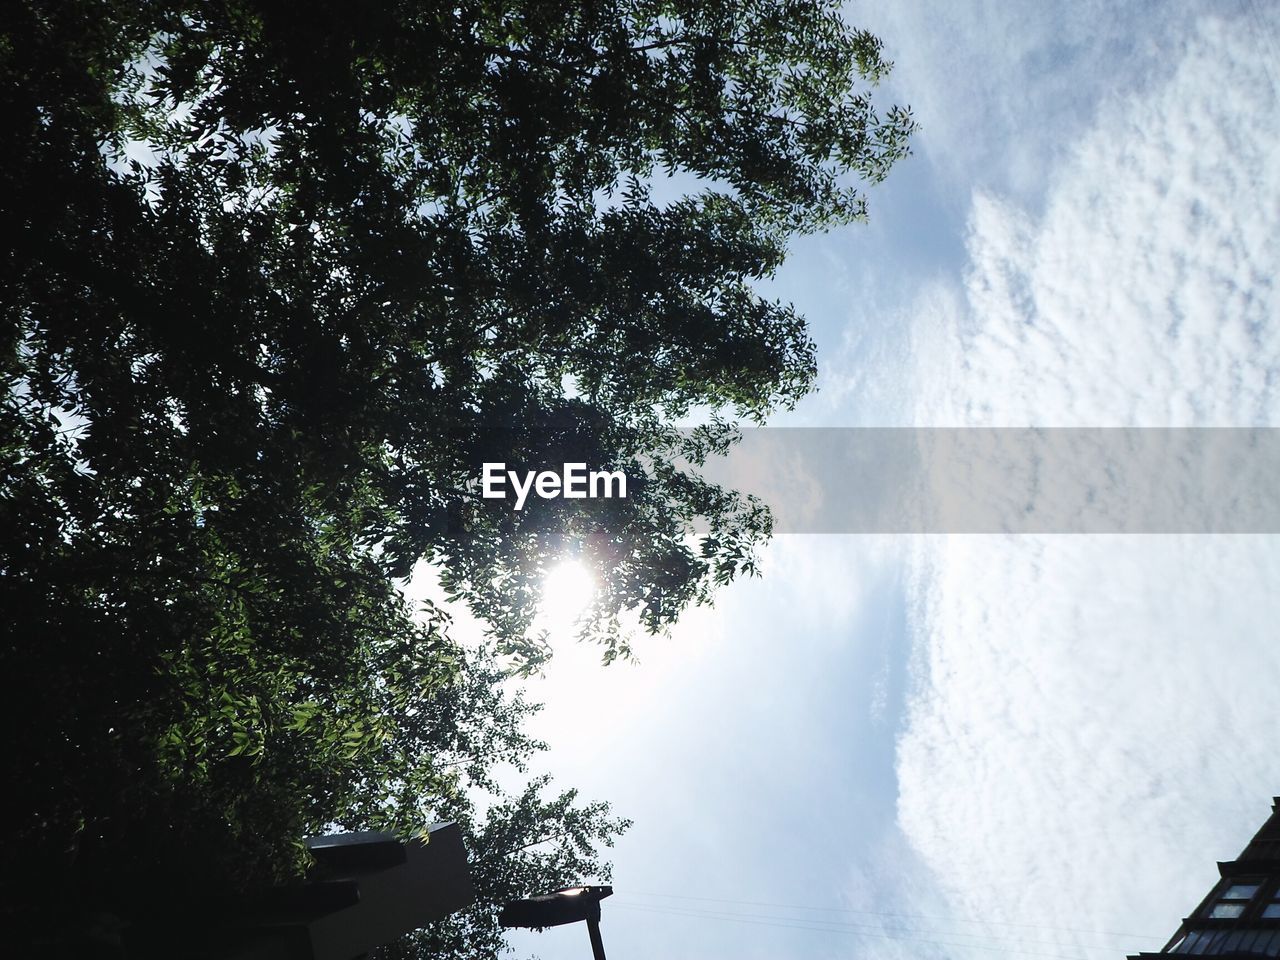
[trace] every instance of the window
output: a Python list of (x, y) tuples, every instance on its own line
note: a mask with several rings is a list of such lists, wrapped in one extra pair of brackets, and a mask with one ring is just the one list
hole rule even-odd
[[(1261, 885), (1261, 881), (1243, 880), (1228, 880), (1225, 887), (1209, 906), (1207, 916), (1211, 918), (1237, 918), (1241, 916), (1249, 902), (1257, 893)], [(1279, 904), (1268, 904), (1269, 908)]]
[(1280, 885), (1272, 892), (1270, 902), (1265, 905), (1261, 916), (1265, 918), (1273, 918), (1280, 919)]

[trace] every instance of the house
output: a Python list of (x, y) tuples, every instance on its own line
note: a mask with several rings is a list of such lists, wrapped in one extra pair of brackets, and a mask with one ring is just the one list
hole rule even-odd
[(1247, 957), (1280, 957), (1280, 797), (1276, 797), (1270, 817), (1235, 860), (1218, 863), (1220, 880), (1181, 926), (1159, 953), (1138, 953), (1129, 959), (1158, 957), (1164, 954), (1242, 958)]

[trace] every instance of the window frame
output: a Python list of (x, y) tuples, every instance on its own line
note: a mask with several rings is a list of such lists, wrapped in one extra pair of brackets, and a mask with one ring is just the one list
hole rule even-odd
[[(1261, 906), (1258, 912), (1258, 918), (1268, 920), (1280, 920), (1280, 882), (1275, 882), (1269, 894), (1261, 899)], [(1275, 911), (1269, 915), (1268, 911)]]
[[(1202, 919), (1223, 920), (1240, 920), (1245, 918), (1251, 913), (1250, 906), (1261, 899), (1259, 895), (1263, 889), (1269, 885), (1266, 877), (1233, 876), (1223, 878), (1218, 889), (1207, 903), (1201, 915)], [(1231, 916), (1215, 916), (1214, 912), (1220, 907), (1234, 907), (1239, 906), (1239, 912)], [(1247, 897), (1228, 896), (1235, 887), (1246, 886), (1253, 888)], [(1271, 897), (1265, 898), (1270, 902), (1280, 902), (1275, 899), (1280, 893), (1273, 891)]]

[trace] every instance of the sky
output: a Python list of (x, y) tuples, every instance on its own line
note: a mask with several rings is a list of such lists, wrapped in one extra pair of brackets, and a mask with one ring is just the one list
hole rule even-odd
[[(603, 903), (603, 940), (611, 959), (1052, 957), (1088, 960), (1159, 948), (1265, 818), (1280, 787), (1280, 757), (1272, 747), (1280, 657), (1272, 626), (1280, 620), (1280, 544), (1273, 535), (779, 535), (764, 552), (763, 577), (732, 585), (664, 638), (638, 645), (640, 662), (600, 668), (597, 651), (560, 639), (552, 666), (530, 691), (547, 704), (533, 731), (551, 744), (540, 766), (636, 823), (613, 852), (615, 896)], [(871, 193), (871, 223), (800, 241), (769, 290), (806, 314), (819, 348), (819, 391), (776, 423), (789, 426), (1270, 427), (1280, 422), (1280, 162), (1280, 10), (1255, 2), (1171, 3), (870, 3), (850, 5), (848, 19), (877, 33), (896, 65), (883, 98), (911, 105), (921, 125), (913, 155)], [(573, 926), (512, 937), (519, 954), (562, 960), (589, 956), (586, 930)]]

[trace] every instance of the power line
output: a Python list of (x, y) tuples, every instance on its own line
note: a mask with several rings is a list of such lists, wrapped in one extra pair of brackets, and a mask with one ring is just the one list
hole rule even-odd
[[(912, 926), (894, 932), (934, 934), (974, 938), (1006, 943), (1026, 943), (1062, 947), (1071, 947), (1089, 949), (1113, 949), (1108, 945), (1101, 945), (1075, 942), (1063, 943), (1061, 939), (1036, 939), (1014, 936), (1002, 937), (990, 932), (967, 932), (959, 930)], [(861, 929), (883, 931), (889, 926), (884, 924), (873, 926), (856, 922), (783, 916), (774, 919), (796, 920), (802, 922), (831, 923)], [(842, 912), (826, 908), (807, 907), (798, 905), (764, 904), (748, 901), (715, 900), (711, 898), (677, 898), (769, 906), (779, 909), (808, 910), (823, 910), (827, 912)], [(871, 911), (850, 911), (870, 914), (883, 918), (901, 919), (914, 924), (921, 919), (927, 919), (933, 922), (956, 922), (959, 918), (919, 918), (896, 914), (875, 914)], [(745, 913), (727, 910), (713, 911), (735, 916), (759, 916), (758, 912)], [(1105, 935), (1097, 931), (1070, 930), (1069, 932)], [(699, 912), (705, 908), (691, 907), (673, 907)], [(963, 922), (986, 924), (980, 920), (968, 920)], [(639, 904), (636, 906), (659, 907), (652, 904)], [(1156, 941), (1162, 938), (1146, 937), (1150, 941)], [(622, 894), (623, 899), (629, 899), (629, 894)], [(1052, 932), (1051, 928), (1039, 932)]]
[[(1275, 51), (1272, 41), (1274, 35), (1269, 23), (1264, 18), (1258, 8), (1255, 0), (1242, 0), (1242, 5), (1246, 7), (1256, 24), (1263, 43), (1267, 48), (1267, 52), (1271, 54), (1271, 59), (1275, 59)], [(1268, 77), (1274, 94), (1277, 89), (1275, 78), (1268, 62), (1264, 57), (1262, 65)]]
[[(707, 919), (772, 927), (844, 934), (860, 937), (934, 945), (959, 949), (971, 949), (998, 952), (1010, 956), (1024, 956), (1046, 958), (1053, 960), (1089, 960), (1078, 955), (1057, 954), (988, 944), (960, 943), (908, 935), (871, 932), (819, 920), (809, 921), (793, 918), (758, 919), (735, 914), (626, 904), (617, 904), (611, 909), (632, 910), (697, 919)], [(794, 922), (778, 922), (782, 920), (790, 920)]]
[(1167, 939), (1149, 934), (1140, 934), (1055, 926), (1043, 924), (1013, 922), (946, 916), (935, 916), (901, 913), (894, 913), (848, 908), (835, 908), (781, 903), (654, 893), (628, 890), (627, 895), (658, 897), (670, 899), (769, 907), (781, 909), (804, 910), (832, 913), (867, 915), (876, 917), (951, 923), (958, 922), (1032, 929), (1044, 932), (1053, 931), (1111, 937), (1121, 937), (1153, 941)]
[(730, 917), (764, 917), (768, 919), (792, 921), (804, 923), (820, 923), (862, 931), (870, 931), (881, 934), (887, 933), (898, 935), (935, 934), (952, 937), (963, 937), (1003, 944), (1031, 944), (1084, 949), (1112, 949), (1104, 945), (1073, 943), (1064, 943), (1060, 940), (1040, 940), (1021, 937), (1002, 937), (982, 932), (967, 932), (950, 929), (911, 927), (898, 928), (894, 925), (871, 925), (860, 923), (787, 916), (766, 916), (754, 911), (749, 913), (725, 910), (706, 910), (694, 907), (678, 907), (666, 908), (649, 904), (634, 904), (633, 906), (654, 909), (687, 910), (690, 914), (715, 913)]

